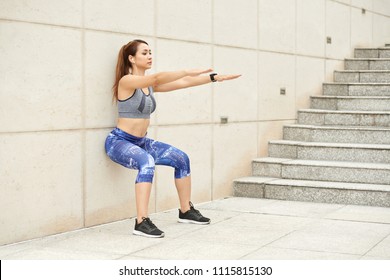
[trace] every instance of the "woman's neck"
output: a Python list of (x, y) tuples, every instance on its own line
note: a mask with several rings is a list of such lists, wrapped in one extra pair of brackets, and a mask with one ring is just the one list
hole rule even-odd
[(145, 70), (140, 69), (136, 68), (137, 69), (132, 69), (132, 73), (130, 74), (140, 76), (145, 76)]

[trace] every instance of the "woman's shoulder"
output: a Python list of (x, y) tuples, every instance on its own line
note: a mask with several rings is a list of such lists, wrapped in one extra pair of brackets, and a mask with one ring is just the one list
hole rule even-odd
[(123, 83), (121, 84), (131, 82), (131, 76), (133, 75), (129, 74), (128, 74), (124, 75), (124, 76), (120, 78), (119, 83)]
[(136, 87), (136, 86), (132, 78), (133, 78), (131, 74), (128, 74), (124, 76), (119, 80), (119, 88), (120, 88), (133, 91)]

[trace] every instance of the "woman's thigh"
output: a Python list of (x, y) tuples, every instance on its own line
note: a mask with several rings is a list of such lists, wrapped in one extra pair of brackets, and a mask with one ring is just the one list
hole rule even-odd
[(139, 170), (142, 166), (146, 165), (150, 166), (154, 166), (153, 158), (143, 149), (136, 145), (128, 141), (115, 137), (108, 137), (105, 144), (106, 152), (110, 159), (119, 164), (128, 168), (135, 169)]
[(156, 165), (164, 165), (173, 167), (177, 170), (182, 170), (181, 174), (186, 174), (184, 175), (178, 175), (179, 177), (188, 176), (190, 173), (190, 162), (189, 158), (186, 153), (177, 148), (162, 142), (149, 139), (148, 138), (145, 144), (145, 150), (153, 156)]

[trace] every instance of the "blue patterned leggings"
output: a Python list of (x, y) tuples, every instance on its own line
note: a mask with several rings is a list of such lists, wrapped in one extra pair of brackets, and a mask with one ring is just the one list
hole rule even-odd
[(147, 182), (152, 183), (155, 169), (155, 165), (163, 165), (170, 166), (175, 168), (175, 178), (179, 179), (190, 175), (190, 162), (188, 156), (180, 150), (170, 145), (145, 137), (137, 137), (129, 134), (119, 128), (115, 128), (107, 137), (105, 143), (105, 149), (108, 156), (115, 162), (120, 164), (125, 167), (138, 170), (138, 174), (136, 178), (136, 183)]

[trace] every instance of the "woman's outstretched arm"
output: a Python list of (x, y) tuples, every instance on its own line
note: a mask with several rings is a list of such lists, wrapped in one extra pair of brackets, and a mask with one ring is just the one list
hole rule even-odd
[(175, 81), (185, 77), (191, 77), (198, 76), (202, 74), (211, 72), (213, 69), (195, 69), (193, 70), (186, 70), (167, 72), (161, 72), (150, 75), (145, 76), (129, 75), (122, 77), (119, 84), (121, 88), (128, 90), (129, 89), (144, 88), (150, 86), (156, 87), (161, 85)]
[[(201, 76), (190, 76), (184, 77), (175, 81), (161, 85), (156, 86), (154, 87), (154, 91), (159, 92), (164, 92), (176, 90), (184, 88), (192, 87), (201, 85), (206, 84), (211, 82), (210, 76), (208, 75), (205, 75)], [(214, 78), (217, 82), (222, 82), (222, 81), (235, 79), (241, 76), (242, 75), (220, 75), (218, 74), (214, 76)]]

